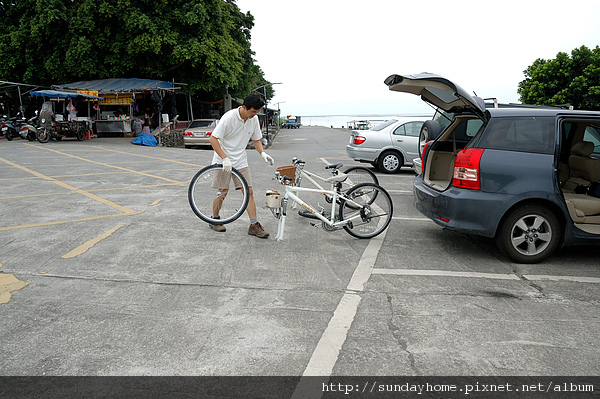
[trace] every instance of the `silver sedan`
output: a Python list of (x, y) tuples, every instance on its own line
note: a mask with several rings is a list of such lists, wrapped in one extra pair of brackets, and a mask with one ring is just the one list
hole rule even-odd
[(209, 146), (209, 139), (211, 134), (213, 130), (217, 125), (219, 121), (218, 119), (197, 119), (192, 121), (188, 128), (184, 131), (183, 140), (185, 148), (190, 148), (195, 145)]
[(424, 121), (432, 118), (414, 118), (401, 120), (397, 119), (389, 120), (367, 131), (352, 131), (349, 143), (346, 147), (347, 155), (357, 161), (370, 163), (385, 173), (397, 173), (403, 165), (412, 166), (414, 158), (418, 158), (420, 142), (419, 137)]

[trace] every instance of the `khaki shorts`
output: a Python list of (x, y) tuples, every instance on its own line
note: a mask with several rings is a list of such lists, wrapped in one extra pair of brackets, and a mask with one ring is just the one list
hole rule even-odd
[[(230, 173), (225, 174), (220, 170), (215, 170), (213, 177), (212, 188), (219, 189), (229, 189), (232, 176), (234, 176)], [(249, 171), (249, 167), (245, 167), (238, 170), (245, 179), (248, 184), (248, 187), (252, 187)], [(234, 177), (234, 183), (235, 189), (242, 189), (242, 184), (240, 180)]]

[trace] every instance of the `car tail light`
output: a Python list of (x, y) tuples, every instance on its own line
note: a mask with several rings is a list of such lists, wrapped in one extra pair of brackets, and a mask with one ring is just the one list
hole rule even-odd
[(355, 136), (354, 135), (353, 144), (358, 145), (359, 145), (365, 142), (366, 140), (366, 138), (362, 136)]
[(208, 137), (212, 135), (212, 132), (207, 132), (206, 135)]
[(190, 132), (185, 131), (183, 135), (187, 137), (191, 137), (194, 135)]
[(479, 149), (471, 148), (460, 151), (456, 157), (454, 165), (454, 170), (452, 184), (455, 187), (477, 190), (481, 188), (480, 181), (480, 169), (479, 171), (480, 162), (484, 149)]

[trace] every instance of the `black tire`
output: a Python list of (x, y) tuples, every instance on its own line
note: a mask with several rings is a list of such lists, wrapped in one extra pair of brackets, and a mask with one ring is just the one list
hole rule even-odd
[(11, 132), (9, 131), (7, 131), (5, 135), (6, 140), (8, 141), (12, 141), (14, 137), (13, 136)]
[(79, 141), (83, 141), (85, 138), (85, 131), (83, 127), (78, 127), (76, 134), (76, 139)]
[(352, 187), (358, 184), (363, 183), (370, 183), (379, 184), (377, 176), (372, 171), (367, 168), (359, 166), (356, 166), (346, 169), (343, 173), (348, 175), (348, 177), (342, 184), (342, 191), (346, 191)]
[(504, 219), (495, 237), (496, 244), (501, 252), (511, 260), (518, 263), (538, 263), (550, 256), (559, 246), (562, 240), (562, 232), (560, 223), (555, 214), (545, 207), (537, 205), (525, 205), (511, 211)]
[(437, 138), (441, 132), (441, 128), (439, 122), (432, 120), (428, 120), (423, 123), (420, 133), (419, 138), (419, 156), (422, 158), (424, 148), (427, 142), (437, 139)]
[[(213, 204), (215, 199), (221, 195), (218, 189), (212, 187), (213, 179), (215, 172), (222, 170), (222, 165), (214, 164), (201, 169), (192, 179), (188, 189), (188, 201), (193, 211), (199, 218), (208, 223), (219, 225), (230, 223), (240, 217), (246, 209), (249, 199), (249, 188), (246, 180), (237, 169), (233, 168), (228, 191), (219, 212), (220, 219), (213, 219)], [(234, 182), (236, 178), (241, 184), (241, 190), (236, 190)]]
[(387, 150), (382, 153), (378, 158), (378, 169), (385, 173), (392, 174), (396, 173), (400, 170), (403, 165), (404, 161), (402, 155), (396, 151), (391, 150)]
[(363, 183), (355, 186), (348, 191), (345, 196), (359, 204), (360, 206), (348, 203), (342, 198), (339, 210), (339, 217), (340, 221), (352, 219), (350, 223), (344, 226), (344, 230), (356, 238), (372, 238), (380, 234), (388, 227), (393, 215), (393, 203), (391, 197), (383, 187), (372, 183)]
[(46, 143), (49, 141), (50, 137), (50, 133), (49, 129), (45, 128), (39, 130), (37, 140), (41, 143)]

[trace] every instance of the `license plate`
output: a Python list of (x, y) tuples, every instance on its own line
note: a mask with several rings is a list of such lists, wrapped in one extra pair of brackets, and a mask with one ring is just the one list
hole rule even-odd
[(2, 127), (2, 131), (6, 131), (9, 129), (6, 127)]
[(205, 137), (205, 133), (194, 133), (194, 137)]

